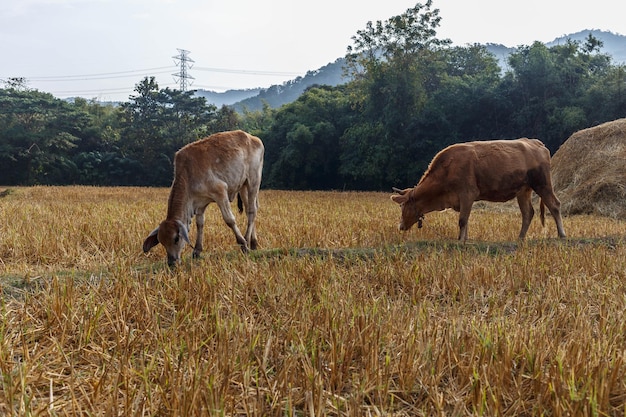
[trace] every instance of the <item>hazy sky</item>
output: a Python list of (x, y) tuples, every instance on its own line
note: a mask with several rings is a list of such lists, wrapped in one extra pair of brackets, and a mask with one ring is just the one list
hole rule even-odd
[[(30, 87), (51, 93), (58, 97), (78, 96), (108, 100), (127, 100), (135, 85), (147, 75), (155, 75), (160, 87), (178, 87), (172, 74), (178, 71), (173, 58), (181, 48), (188, 51), (194, 62), (189, 74), (195, 78), (190, 87), (219, 91), (270, 86), (304, 75), (344, 56), (352, 37), (370, 21), (386, 20), (416, 5), (417, 1), (401, 0), (366, 1), (360, 0), (322, 0), (303, 2), (295, 0), (98, 0), (0, 0), (0, 81), (10, 77), (26, 77)], [(560, 36), (586, 29), (599, 29), (626, 35), (626, 21), (618, 0), (527, 0), (523, 1), (489, 0), (434, 0), (433, 7), (439, 9), (442, 22), (437, 37), (451, 39), (455, 45), (493, 42), (508, 46), (529, 45), (535, 40), (548, 42)]]

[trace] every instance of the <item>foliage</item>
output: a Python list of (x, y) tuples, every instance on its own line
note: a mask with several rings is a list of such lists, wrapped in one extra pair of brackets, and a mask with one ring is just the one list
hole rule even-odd
[(0, 91), (0, 163), (3, 167), (0, 176), (0, 182), (10, 185), (17, 184), (54, 184), (65, 183), (72, 178), (75, 168), (69, 157), (70, 150), (75, 147), (79, 136), (89, 123), (89, 115), (74, 108), (67, 103), (56, 99), (50, 94), (18, 89), (11, 88)]
[(266, 102), (264, 102), (260, 110), (251, 111), (247, 109), (243, 109), (243, 116), (241, 119), (241, 128), (246, 131), (256, 136), (263, 136), (263, 133), (270, 129), (274, 119), (276, 111)]
[(508, 84), (510, 101), (515, 109), (512, 113), (511, 120), (516, 131), (526, 130), (526, 135), (541, 138), (553, 152), (575, 131), (590, 125), (587, 115), (593, 109), (583, 107), (585, 103), (580, 99), (586, 96), (594, 81), (603, 78), (610, 69), (610, 60), (608, 56), (600, 54), (593, 54), (596, 44), (590, 34), (590, 38), (584, 46), (572, 41), (549, 48), (537, 41), (531, 46), (522, 47), (509, 58), (511, 70), (504, 79)]
[(392, 185), (415, 180), (407, 177), (407, 168), (414, 162), (414, 149), (423, 149), (428, 140), (421, 135), (416, 125), (431, 93), (440, 84), (443, 47), (450, 42), (436, 38), (436, 29), (440, 24), (439, 9), (430, 10), (433, 2), (429, 0), (425, 5), (418, 4), (401, 15), (393, 17), (386, 21), (368, 22), (365, 30), (361, 30), (353, 37), (354, 45), (349, 47), (346, 58), (348, 72), (356, 80), (350, 84), (350, 97), (354, 106), (361, 113), (343, 139), (342, 146), (344, 150), (342, 172), (352, 175), (353, 183), (360, 183), (366, 189), (387, 189)]
[(294, 102), (284, 106), (275, 115), (273, 124), (262, 136), (266, 149), (264, 185), (275, 188), (310, 189), (335, 189), (343, 187), (342, 177), (339, 172), (340, 162), (339, 140), (344, 131), (351, 125), (352, 113), (346, 96), (342, 87), (313, 87), (308, 90)]
[(135, 156), (142, 169), (142, 174), (130, 185), (166, 185), (171, 181), (174, 153), (184, 145), (209, 134), (209, 126), (213, 123), (218, 127), (229, 124), (229, 113), (223, 111), (218, 115), (215, 106), (207, 105), (204, 97), (194, 97), (192, 90), (185, 92), (168, 88), (161, 90), (153, 77), (147, 77), (135, 87), (136, 95), (130, 97), (130, 101), (122, 105), (123, 114), (121, 124), (123, 139), (121, 146), (122, 151)]

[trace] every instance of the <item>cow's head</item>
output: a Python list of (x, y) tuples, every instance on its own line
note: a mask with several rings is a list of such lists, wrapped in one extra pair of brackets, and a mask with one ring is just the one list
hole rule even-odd
[(155, 229), (148, 235), (143, 244), (143, 250), (145, 254), (153, 247), (160, 243), (165, 247), (167, 254), (167, 261), (169, 266), (174, 266), (179, 262), (183, 248), (186, 244), (190, 244), (187, 227), (180, 220), (165, 220)]
[(420, 206), (415, 200), (411, 198), (413, 188), (409, 188), (402, 190), (394, 187), (393, 191), (397, 193), (391, 196), (391, 199), (395, 202), (399, 204), (402, 210), (401, 221), (398, 226), (400, 230), (404, 231), (408, 230), (416, 223), (418, 223), (418, 228), (421, 228), (424, 215)]

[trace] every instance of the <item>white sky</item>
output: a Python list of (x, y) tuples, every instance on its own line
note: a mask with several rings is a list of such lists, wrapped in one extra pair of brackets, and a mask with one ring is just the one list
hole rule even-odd
[[(58, 97), (80, 96), (105, 100), (127, 100), (135, 85), (147, 75), (155, 75), (160, 87), (178, 88), (172, 74), (178, 71), (173, 58), (181, 48), (190, 52), (189, 57), (195, 61), (188, 73), (195, 78), (190, 87), (217, 91), (271, 86), (304, 75), (344, 56), (352, 37), (370, 21), (386, 20), (414, 6), (419, 1), (401, 0), (366, 1), (360, 0), (322, 0), (303, 2), (294, 0), (0, 0), (0, 81), (10, 77), (27, 77), (29, 87), (52, 93)], [(598, 29), (626, 35), (626, 20), (619, 0), (527, 0), (523, 1), (489, 0), (434, 0), (433, 7), (440, 9), (441, 25), (438, 30), (438, 38), (450, 38), (456, 46), (474, 43), (500, 43), (507, 46), (530, 45), (534, 41), (549, 42), (560, 36), (586, 29)]]

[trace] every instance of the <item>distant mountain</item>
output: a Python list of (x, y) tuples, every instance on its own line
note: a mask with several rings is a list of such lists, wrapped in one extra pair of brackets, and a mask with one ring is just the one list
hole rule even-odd
[(626, 36), (620, 34), (616, 34), (609, 31), (605, 31), (593, 29), (591, 30), (585, 30), (572, 34), (563, 36), (558, 38), (553, 41), (546, 44), (549, 47), (565, 43), (568, 38), (572, 40), (584, 43), (590, 34), (594, 36), (597, 39), (603, 42), (603, 46), (600, 52), (613, 56), (614, 63), (619, 64), (626, 64)]
[[(599, 52), (611, 55), (615, 64), (626, 64), (626, 36), (596, 29), (586, 30), (588, 29), (560, 37), (545, 44), (549, 47), (565, 44), (568, 39), (579, 42), (584, 43), (590, 34), (603, 43), (603, 46)], [(515, 47), (508, 47), (501, 44), (496, 44), (490, 43), (485, 45), (487, 49), (495, 55), (499, 62), (501, 69), (506, 70), (508, 66), (507, 60), (509, 55), (518, 49)]]
[(497, 59), (499, 65), (503, 72), (508, 69), (508, 62), (507, 62), (509, 55), (515, 52), (516, 48), (509, 47), (499, 44), (489, 43), (485, 45), (486, 49), (494, 55)]
[[(274, 85), (266, 89), (232, 90), (221, 93), (203, 90), (197, 90), (196, 95), (206, 97), (208, 102), (218, 106), (229, 105), (239, 112), (242, 112), (244, 108), (250, 111), (261, 110), (265, 101), (273, 109), (296, 100), (307, 88), (316, 85), (326, 85), (335, 86), (348, 82), (343, 73), (344, 58), (339, 58), (334, 62), (313, 71), (309, 71), (304, 77), (299, 77), (279, 85)], [(615, 64), (626, 64), (626, 36), (606, 31), (592, 29), (594, 30), (585, 30), (560, 37), (546, 44), (549, 47), (565, 43), (569, 39), (580, 42), (584, 42), (590, 34), (602, 42), (603, 46), (599, 52), (612, 55)], [(508, 47), (501, 44), (489, 43), (484, 46), (496, 56), (503, 71), (508, 69), (507, 59), (510, 54), (516, 51), (517, 47)]]
[(208, 103), (214, 104), (220, 107), (223, 105), (232, 105), (238, 112), (242, 112), (244, 108), (250, 111), (255, 111), (263, 108), (263, 103), (266, 101), (271, 108), (277, 108), (283, 105), (294, 101), (308, 88), (315, 85), (326, 85), (335, 86), (348, 82), (343, 75), (344, 58), (339, 58), (334, 62), (326, 65), (316, 70), (307, 72), (304, 77), (298, 77), (292, 80), (286, 82), (281, 85), (274, 85), (266, 89), (230, 90), (223, 93), (217, 93), (212, 91), (202, 90), (197, 90), (195, 95), (207, 98)]
[(263, 90), (256, 96), (245, 99), (235, 104), (234, 107), (240, 113), (244, 108), (251, 111), (259, 110), (263, 108), (263, 103), (266, 101), (271, 108), (276, 108), (296, 100), (307, 88), (317, 85), (325, 85), (334, 86), (346, 83), (347, 81), (343, 74), (343, 69), (345, 58), (339, 58), (334, 62), (329, 64), (314, 71), (310, 71), (303, 77), (299, 77), (293, 80), (280, 85), (275, 85), (265, 90)]
[(206, 90), (196, 90), (195, 96), (204, 97), (208, 103), (216, 105), (218, 107), (225, 105), (229, 106), (241, 101), (258, 95), (263, 89), (261, 88), (254, 88), (256, 89), (233, 90), (228, 90), (222, 93)]

